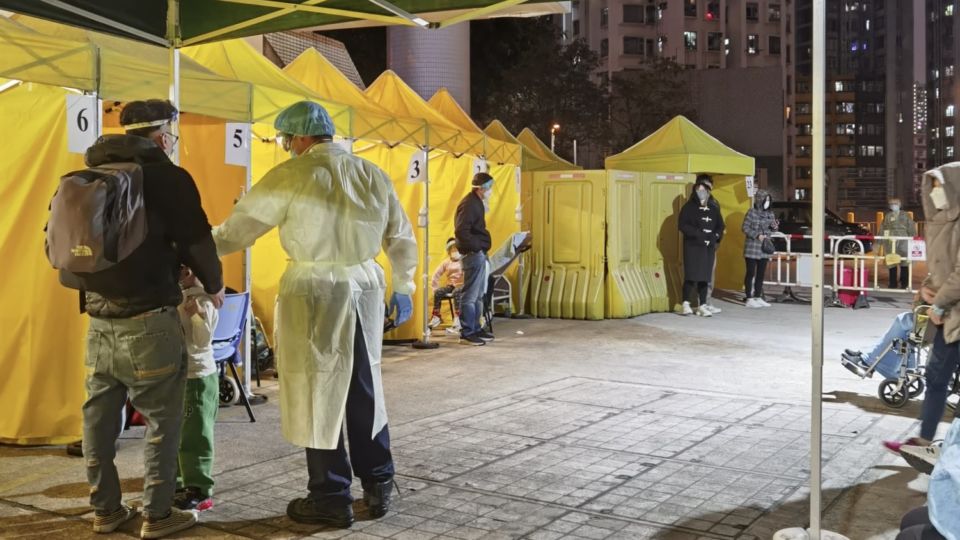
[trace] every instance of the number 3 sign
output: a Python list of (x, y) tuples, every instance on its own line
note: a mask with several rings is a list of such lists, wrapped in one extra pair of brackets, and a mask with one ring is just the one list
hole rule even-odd
[(229, 165), (249, 166), (250, 148), (250, 124), (244, 123), (226, 123), (225, 140), (225, 163)]
[(409, 163), (407, 174), (407, 183), (416, 183), (423, 182), (426, 178), (427, 166), (426, 153), (422, 150), (417, 150), (412, 156)]
[(83, 154), (88, 148), (94, 144), (100, 131), (100, 107), (98, 99), (94, 96), (68, 94), (66, 98), (68, 146), (68, 152)]

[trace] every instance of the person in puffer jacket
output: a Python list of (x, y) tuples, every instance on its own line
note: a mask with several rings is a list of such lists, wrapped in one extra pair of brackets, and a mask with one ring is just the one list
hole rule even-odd
[(751, 308), (771, 307), (763, 298), (763, 283), (765, 276), (766, 265), (771, 255), (762, 251), (763, 240), (778, 230), (778, 223), (771, 209), (771, 196), (765, 190), (757, 190), (755, 195), (753, 204), (746, 214), (742, 227), (745, 236), (744, 251), (744, 256), (746, 263), (746, 271), (744, 284), (746, 307)]

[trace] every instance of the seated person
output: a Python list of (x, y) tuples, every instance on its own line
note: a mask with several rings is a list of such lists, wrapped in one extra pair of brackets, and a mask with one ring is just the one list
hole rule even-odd
[[(895, 339), (907, 340), (915, 326), (915, 317), (913, 311), (909, 311), (898, 314), (885, 334), (870, 351), (864, 352), (846, 349), (842, 356), (848, 361), (865, 371), (880, 357), (880, 361), (874, 370), (884, 378), (895, 378), (899, 377), (901, 358), (900, 354), (893, 348), (887, 349)], [(916, 368), (915, 358), (911, 356), (908, 360), (908, 369)], [(850, 369), (849, 365), (844, 365)], [(865, 374), (857, 373), (861, 376)]]
[(895, 540), (960, 540), (960, 420), (954, 420), (943, 444), (941, 456), (932, 472), (929, 484), (927, 505), (910, 511), (901, 520), (901, 531)]
[[(441, 306), (443, 300), (452, 296), (455, 311), (453, 327), (459, 329), (460, 297), (462, 291), (464, 276), (461, 261), (461, 256), (456, 246), (456, 238), (449, 238), (446, 244), (448, 258), (441, 263), (433, 274), (431, 285), (434, 291), (434, 301), (432, 317), (429, 324), (430, 328), (435, 328), (442, 323)], [(441, 288), (441, 279), (444, 279), (445, 283)]]

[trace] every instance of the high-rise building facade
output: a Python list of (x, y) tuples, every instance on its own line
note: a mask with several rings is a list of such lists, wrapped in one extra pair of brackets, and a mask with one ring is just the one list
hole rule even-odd
[(956, 13), (959, 8), (957, 0), (926, 0), (925, 7), (926, 46), (929, 52), (927, 56), (927, 130), (928, 166), (932, 167), (958, 160), (957, 109), (960, 104), (960, 90), (955, 73), (957, 61), (960, 57), (960, 44), (956, 38), (960, 33), (960, 13)]
[[(916, 165), (915, 108), (915, 65), (923, 60), (923, 50), (914, 47), (914, 5), (912, 0), (842, 0), (827, 2), (826, 51), (827, 94), (826, 99), (826, 172), (829, 207), (841, 211), (884, 209), (887, 197), (896, 196), (911, 200)], [(789, 153), (787, 178), (797, 198), (809, 198), (812, 173), (810, 159), (812, 141), (810, 76), (812, 65), (812, 0), (797, 0), (797, 39), (796, 108), (792, 123), (788, 126), (794, 139), (793, 150)]]

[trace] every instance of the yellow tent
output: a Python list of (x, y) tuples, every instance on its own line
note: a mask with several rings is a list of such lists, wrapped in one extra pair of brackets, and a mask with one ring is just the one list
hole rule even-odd
[(328, 60), (314, 48), (309, 48), (283, 69), (285, 73), (321, 97), (338, 102), (353, 109), (350, 136), (355, 139), (383, 141), (391, 145), (402, 143), (418, 145), (426, 145), (425, 121), (398, 117), (369, 98), (348, 79)]
[(608, 169), (659, 172), (709, 173), (746, 176), (753, 175), (755, 170), (754, 159), (731, 149), (683, 116), (677, 116), (652, 134), (619, 154), (606, 158), (604, 166)]
[(524, 128), (516, 137), (523, 146), (523, 160), (525, 170), (533, 171), (572, 170), (580, 170), (582, 168), (558, 156), (528, 128)]
[[(485, 134), (464, 110), (446, 88), (441, 88), (428, 100), (428, 104), (465, 132), (480, 134)], [(507, 164), (521, 164), (521, 145), (512, 137), (503, 139), (486, 136), (483, 153), (488, 162)]]
[(605, 168), (641, 172), (711, 174), (714, 181), (713, 195), (721, 206), (727, 233), (719, 246), (717, 255), (716, 288), (740, 290), (745, 269), (743, 254), (744, 239), (740, 229), (745, 215), (750, 205), (745, 178), (754, 175), (755, 169), (754, 159), (728, 147), (683, 116), (677, 116), (648, 137), (620, 153), (605, 159)]

